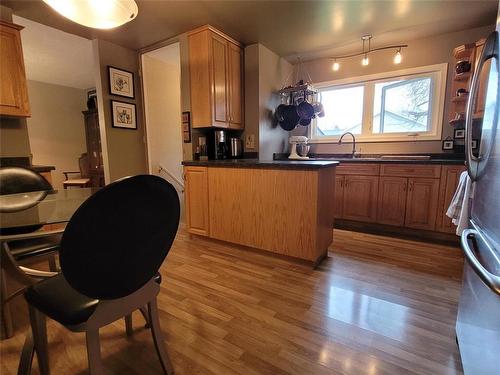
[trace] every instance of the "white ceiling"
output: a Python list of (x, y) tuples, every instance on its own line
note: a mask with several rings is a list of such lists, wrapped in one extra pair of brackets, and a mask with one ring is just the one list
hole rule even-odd
[(262, 1), (230, 0), (226, 1), (214, 0), (136, 0), (139, 8), (138, 16), (131, 22), (113, 30), (95, 30), (73, 23), (58, 14), (40, 0), (2, 0), (3, 4), (12, 8), (15, 14), (91, 39), (99, 38), (133, 49), (138, 49), (180, 34), (204, 24), (213, 25), (246, 45), (259, 42), (282, 56), (294, 61), (294, 57), (298, 54), (307, 59), (330, 56), (337, 50), (359, 50), (359, 38), (364, 34), (372, 34), (376, 45), (391, 43), (400, 43), (418, 38), (495, 24), (499, 0), (414, 0), (284, 1), (276, 0)]
[(27, 77), (30, 80), (83, 89), (95, 87), (94, 77), (92, 44), (90, 40), (49, 27), (14, 15), (13, 22), (25, 27), (21, 32), (23, 51)]

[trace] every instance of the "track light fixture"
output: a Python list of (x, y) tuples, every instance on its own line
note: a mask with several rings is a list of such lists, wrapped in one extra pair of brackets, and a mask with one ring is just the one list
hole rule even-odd
[(390, 49), (396, 49), (396, 53), (393, 60), (394, 64), (400, 64), (402, 61), (402, 49), (409, 46), (406, 44), (385, 46), (372, 49), (371, 44), (372, 35), (365, 35), (361, 37), (362, 43), (362, 50), (363, 51), (347, 55), (338, 56), (330, 57), (335, 61), (332, 65), (332, 70), (337, 72), (340, 68), (340, 64), (337, 60), (345, 59), (359, 56), (363, 56), (361, 63), (362, 66), (367, 66), (370, 62), (369, 55), (375, 52)]

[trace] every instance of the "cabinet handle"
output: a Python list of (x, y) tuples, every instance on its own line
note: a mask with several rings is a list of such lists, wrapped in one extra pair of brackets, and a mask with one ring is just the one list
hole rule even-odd
[(409, 189), (410, 193), (413, 189), (413, 187), (414, 183), (412, 182), (410, 182), (409, 187)]
[(407, 185), (405, 182), (403, 185), (403, 191), (406, 192), (407, 190)]

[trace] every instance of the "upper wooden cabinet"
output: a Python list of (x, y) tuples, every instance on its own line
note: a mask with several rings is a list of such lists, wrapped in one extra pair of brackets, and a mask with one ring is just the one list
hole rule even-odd
[(188, 34), (189, 46), (189, 62), (192, 124), (193, 128), (207, 128), (211, 127), (243, 129), (244, 125), (243, 118), (243, 50), (241, 44), (208, 25), (195, 30)]
[(27, 117), (31, 116), (28, 98), (28, 94), (24, 63), (21, 41), (20, 30), (24, 27), (6, 22), (0, 21), (0, 33), (1, 37), (0, 44), (0, 77), (1, 81), (0, 96), (0, 115), (16, 117)]

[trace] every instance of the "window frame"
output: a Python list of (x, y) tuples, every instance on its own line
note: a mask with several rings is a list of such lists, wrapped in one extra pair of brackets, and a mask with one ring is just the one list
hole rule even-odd
[[(441, 140), (447, 80), (448, 67), (447, 63), (437, 64), (381, 73), (323, 82), (314, 85), (319, 91), (329, 88), (341, 88), (364, 85), (363, 108), (361, 134), (356, 135), (356, 140), (362, 142), (389, 142), (394, 141), (403, 142), (407, 142)], [(397, 78), (403, 78), (414, 79), (420, 77), (428, 77), (432, 76), (431, 83), (432, 97), (429, 107), (431, 112), (430, 121), (430, 131), (420, 132), (380, 133), (373, 133), (373, 119), (375, 88), (376, 83), (393, 80)], [(341, 135), (322, 136), (316, 135), (317, 122), (315, 118), (309, 127), (308, 131), (309, 143), (337, 143)]]

